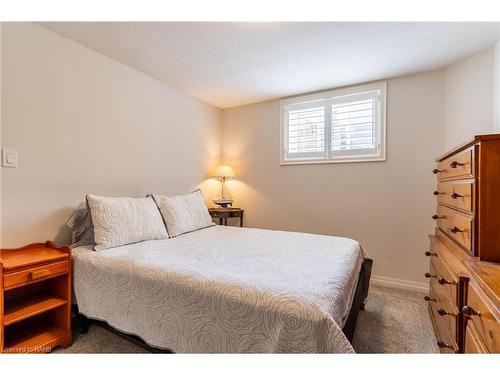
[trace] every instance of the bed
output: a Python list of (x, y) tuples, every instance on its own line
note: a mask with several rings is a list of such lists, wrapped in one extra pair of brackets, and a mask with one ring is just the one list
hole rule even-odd
[(74, 292), (79, 313), (88, 318), (105, 322), (118, 331), (139, 337), (151, 347), (167, 349), (180, 353), (353, 353), (351, 342), (358, 310), (363, 307), (368, 291), (371, 263), (358, 242), (346, 238), (290, 232), (220, 226), (214, 226), (164, 240), (146, 241), (96, 252), (86, 245), (72, 250), (74, 273)]

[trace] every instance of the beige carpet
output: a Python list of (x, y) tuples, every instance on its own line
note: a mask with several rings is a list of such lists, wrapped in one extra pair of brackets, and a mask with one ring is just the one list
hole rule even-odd
[[(360, 311), (353, 345), (357, 353), (439, 353), (427, 310), (427, 305), (422, 298), (425, 294), (377, 286), (371, 286), (366, 311)], [(88, 333), (83, 335), (75, 334), (73, 346), (65, 350), (59, 349), (55, 353), (146, 353), (146, 350), (124, 339), (97, 325), (92, 325)]]
[(403, 290), (376, 286), (371, 286), (365, 312), (361, 311), (358, 317), (357, 327), (353, 343), (354, 349), (359, 353), (439, 353), (427, 308), (427, 302), (423, 301), (424, 293), (411, 292)]

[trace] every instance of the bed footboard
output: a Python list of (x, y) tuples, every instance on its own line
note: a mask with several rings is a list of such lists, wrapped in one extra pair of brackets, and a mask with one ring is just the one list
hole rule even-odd
[(372, 268), (373, 260), (369, 258), (365, 258), (362, 264), (356, 289), (349, 315), (344, 326), (343, 331), (346, 336), (351, 343), (354, 336), (358, 314), (360, 310), (364, 310), (366, 301), (368, 294)]
[(363, 276), (363, 285), (362, 300), (360, 303), (360, 310), (364, 310), (367, 297), (368, 297), (369, 287), (373, 262), (373, 260), (369, 258), (365, 258), (362, 265), (361, 273)]

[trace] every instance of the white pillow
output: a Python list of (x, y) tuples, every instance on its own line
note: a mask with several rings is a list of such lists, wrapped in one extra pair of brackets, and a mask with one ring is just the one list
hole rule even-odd
[(174, 237), (184, 233), (190, 232), (210, 226), (215, 225), (212, 220), (200, 190), (197, 190), (192, 193), (170, 197), (155, 195), (153, 197), (160, 211), (166, 226), (170, 237)]
[(94, 229), (95, 245), (94, 249), (97, 251), (128, 244), (149, 240), (157, 240), (169, 238), (165, 227), (158, 209), (155, 203), (151, 197), (141, 198), (119, 198), (103, 197), (92, 195), (87, 195), (87, 200), (91, 213)]

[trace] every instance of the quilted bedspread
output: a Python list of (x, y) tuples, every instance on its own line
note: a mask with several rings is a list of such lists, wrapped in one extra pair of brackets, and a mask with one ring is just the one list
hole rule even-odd
[(362, 249), (356, 241), (346, 238), (289, 232), (219, 226), (214, 226), (169, 239), (143, 242), (95, 252), (89, 247), (73, 248), (75, 298), (80, 312), (88, 317), (105, 321), (116, 329), (139, 336), (150, 345), (183, 353), (349, 353), (354, 350), (341, 330), (349, 312), (363, 258)]

